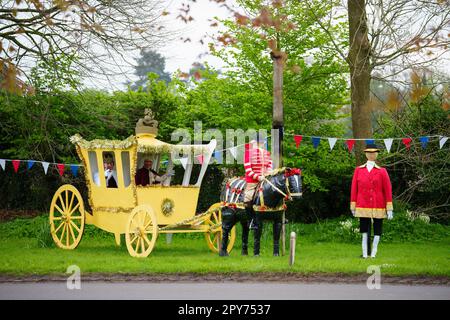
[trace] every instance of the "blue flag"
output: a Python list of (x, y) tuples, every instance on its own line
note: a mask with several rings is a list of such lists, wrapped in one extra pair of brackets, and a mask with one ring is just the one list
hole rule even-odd
[(312, 137), (312, 140), (313, 146), (315, 149), (319, 146), (320, 142), (320, 137)]
[(375, 144), (375, 140), (373, 139), (367, 139), (365, 140), (366, 144)]
[(28, 167), (27, 165), (28, 170), (31, 169), (35, 162), (34, 160), (28, 160)]
[(217, 161), (218, 164), (222, 164), (222, 151), (214, 151), (213, 156)]
[(70, 165), (71, 170), (74, 176), (76, 177), (78, 172), (78, 167), (79, 169), (78, 165)]
[(428, 136), (424, 136), (419, 138), (422, 145), (422, 148), (425, 149), (429, 140), (429, 137)]

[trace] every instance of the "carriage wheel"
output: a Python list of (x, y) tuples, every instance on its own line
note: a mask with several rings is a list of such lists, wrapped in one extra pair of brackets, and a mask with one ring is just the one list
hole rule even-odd
[(51, 202), (49, 219), (52, 238), (57, 246), (63, 249), (75, 249), (81, 240), (83, 234), (85, 222), (85, 213), (83, 200), (78, 190), (73, 185), (62, 185), (55, 193)]
[(139, 205), (133, 209), (127, 223), (125, 236), (126, 244), (129, 254), (134, 257), (139, 257), (143, 258), (148, 256), (153, 249), (158, 235), (158, 227), (155, 214), (151, 207), (147, 205)]
[[(208, 209), (212, 212), (209, 218), (204, 223), (210, 226), (215, 226), (211, 232), (204, 233), (208, 247), (214, 252), (217, 253), (219, 252), (220, 244), (222, 240), (222, 229), (221, 224), (222, 222), (221, 207), (220, 203), (216, 203)], [(233, 248), (235, 242), (236, 236), (235, 226), (230, 230), (229, 240), (227, 250), (230, 253)]]

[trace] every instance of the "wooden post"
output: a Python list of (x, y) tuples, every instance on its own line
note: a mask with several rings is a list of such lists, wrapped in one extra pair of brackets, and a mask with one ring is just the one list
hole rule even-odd
[(295, 252), (296, 238), (296, 234), (295, 232), (291, 232), (290, 237), (290, 252), (289, 265), (292, 266), (295, 262)]
[[(284, 120), (283, 99), (283, 79), (284, 57), (281, 53), (280, 48), (277, 47), (277, 52), (272, 51), (271, 56), (273, 63), (273, 118), (272, 127), (278, 134), (278, 140), (273, 144), (275, 148), (272, 153), (273, 157), (273, 165), (274, 169), (283, 167), (283, 148), (282, 144), (283, 140)], [(285, 236), (285, 213), (283, 210), (282, 221), (282, 229), (281, 233), (282, 241), (282, 256), (284, 256), (286, 251)], [(277, 40), (277, 46), (280, 44)]]

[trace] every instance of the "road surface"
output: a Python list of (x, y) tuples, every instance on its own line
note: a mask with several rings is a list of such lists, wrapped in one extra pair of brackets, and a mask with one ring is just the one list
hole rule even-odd
[(81, 299), (114, 299), (187, 300), (325, 300), (389, 300), (393, 299), (406, 300), (426, 300), (430, 299), (445, 300), (450, 300), (450, 286), (440, 285), (413, 285), (381, 284), (380, 289), (368, 289), (366, 283), (357, 284), (327, 283), (288, 283), (260, 282), (256, 283), (228, 282), (160, 282), (156, 283), (146, 282), (107, 282), (103, 281), (81, 282), (81, 289), (68, 289), (66, 282), (12, 282), (0, 283), (0, 299), (4, 300), (62, 299), (76, 300)]

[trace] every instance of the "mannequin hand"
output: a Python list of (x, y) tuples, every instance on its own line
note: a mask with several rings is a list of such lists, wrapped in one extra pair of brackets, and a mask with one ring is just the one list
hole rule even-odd
[(351, 210), (353, 216), (355, 217), (356, 211), (355, 210)]
[(393, 218), (393, 211), (387, 211), (388, 220), (394, 219)]
[(260, 181), (260, 182), (264, 180), (266, 178), (262, 175), (258, 176), (258, 181)]

